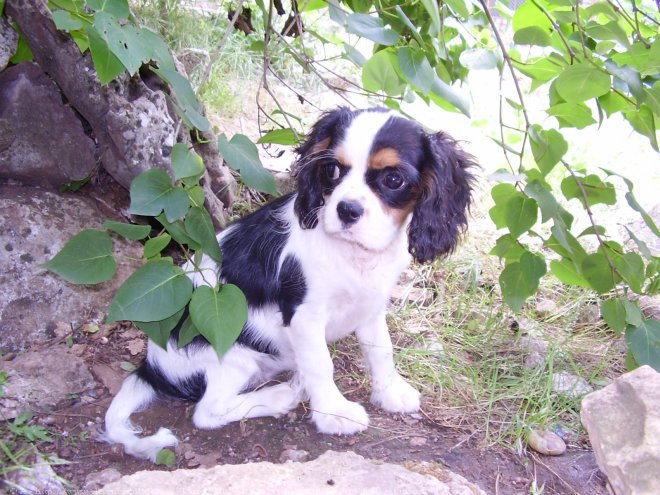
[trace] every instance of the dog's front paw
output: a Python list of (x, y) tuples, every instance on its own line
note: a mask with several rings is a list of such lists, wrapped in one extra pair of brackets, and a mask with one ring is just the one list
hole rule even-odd
[(363, 431), (368, 427), (369, 419), (364, 407), (357, 403), (349, 401), (344, 399), (342, 403), (320, 409), (313, 412), (312, 419), (316, 425), (319, 432), (327, 434), (340, 435), (351, 435)]
[(398, 376), (386, 386), (372, 390), (371, 402), (386, 411), (394, 413), (410, 413), (418, 411), (420, 407), (420, 393), (402, 378)]

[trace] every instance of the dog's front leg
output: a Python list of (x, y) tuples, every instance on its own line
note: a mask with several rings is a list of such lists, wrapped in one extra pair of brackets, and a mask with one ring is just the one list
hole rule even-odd
[(325, 331), (328, 317), (303, 306), (299, 308), (294, 317), (289, 328), (291, 345), (294, 351), (297, 375), (310, 399), (312, 414), (312, 419), (320, 432), (328, 434), (354, 434), (367, 428), (369, 420), (366, 411), (360, 404), (347, 400), (341, 393), (334, 382), (333, 375), (333, 365), (327, 345)]
[(371, 402), (388, 412), (401, 413), (409, 413), (417, 411), (420, 406), (420, 394), (398, 374), (395, 368), (393, 358), (393, 349), (384, 314), (383, 314), (367, 322), (356, 330), (356, 334), (367, 362), (369, 366), (372, 378), (372, 387)]

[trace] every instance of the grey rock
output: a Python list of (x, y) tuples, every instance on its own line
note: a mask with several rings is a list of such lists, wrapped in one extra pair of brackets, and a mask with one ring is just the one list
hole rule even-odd
[(124, 477), (96, 492), (97, 495), (125, 495), (150, 492), (164, 495), (186, 493), (220, 493), (224, 495), (269, 494), (306, 495), (312, 493), (332, 493), (336, 495), (388, 495), (413, 493), (417, 495), (481, 495), (483, 491), (460, 476), (444, 470), (442, 480), (430, 475), (420, 474), (395, 464), (372, 462), (352, 452), (341, 453), (329, 451), (312, 461), (303, 463), (272, 464), (267, 462), (236, 465), (220, 465), (209, 469), (177, 470), (172, 472), (152, 471), (143, 471)]
[(546, 341), (540, 338), (528, 336), (522, 336), (518, 343), (519, 348), (524, 355), (524, 364), (525, 368), (530, 369), (544, 365), (548, 354), (548, 345)]
[(583, 399), (581, 409), (581, 419), (588, 432), (598, 465), (607, 477), (616, 495), (657, 495), (660, 491), (660, 374), (648, 366), (643, 366), (633, 371), (625, 374), (606, 387), (588, 395)]
[(87, 367), (82, 359), (67, 352), (66, 345), (53, 345), (38, 351), (32, 351), (21, 354), (11, 361), (0, 361), (0, 371), (5, 371), (8, 375), (4, 388), (4, 396), (0, 398), (0, 417), (7, 419), (15, 417), (27, 409), (33, 409), (42, 410), (53, 406), (74, 394), (79, 394), (96, 386), (95, 382)]
[(584, 379), (575, 375), (563, 372), (558, 372), (553, 374), (553, 391), (570, 398), (574, 398), (582, 396), (593, 391), (593, 387)]
[(562, 438), (556, 434), (547, 430), (534, 429), (529, 434), (527, 440), (529, 447), (542, 454), (556, 456), (563, 454), (566, 450), (566, 445)]
[(281, 452), (279, 459), (281, 463), (289, 461), (294, 462), (304, 462), (309, 460), (310, 455), (308, 451), (289, 448)]
[(549, 299), (541, 299), (536, 303), (535, 310), (540, 316), (545, 317), (551, 316), (557, 312), (557, 304), (553, 301)]
[(2, 139), (0, 146), (0, 177), (17, 179), (24, 183), (58, 187), (66, 183), (88, 177), (96, 167), (95, 142), (85, 134), (82, 124), (73, 109), (63, 103), (61, 94), (50, 78), (36, 65), (30, 62), (23, 62), (0, 72), (0, 135)]
[(82, 488), (85, 490), (93, 490), (101, 488), (107, 484), (119, 480), (122, 476), (120, 472), (114, 468), (107, 468), (101, 471), (91, 473), (85, 477), (85, 481)]
[(11, 481), (18, 487), (16, 493), (23, 495), (48, 494), (51, 495), (66, 495), (67, 493), (64, 484), (64, 480), (56, 474), (48, 461), (42, 454), (35, 452), (34, 461), (28, 469), (24, 469), (14, 472), (10, 472)]
[(75, 328), (85, 322), (100, 322), (103, 318), (111, 300), (118, 287), (137, 266), (128, 259), (141, 257), (139, 244), (116, 240), (114, 244), (115, 252), (127, 255), (118, 257), (118, 273), (112, 281), (92, 286), (83, 286), (70, 284), (38, 266), (53, 257), (71, 237), (84, 228), (99, 228), (103, 219), (108, 218), (91, 200), (75, 195), (62, 195), (36, 188), (0, 185), (0, 285), (3, 289), (0, 293), (0, 351), (5, 352), (25, 351), (32, 343), (43, 341), (52, 336), (59, 323), (63, 322), (70, 328)]
[(0, 19), (0, 71), (3, 71), (15, 53), (17, 48), (18, 38), (18, 34), (11, 26), (8, 19), (3, 16)]

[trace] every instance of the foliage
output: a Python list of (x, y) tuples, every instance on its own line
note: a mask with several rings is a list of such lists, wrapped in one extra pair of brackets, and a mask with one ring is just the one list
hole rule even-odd
[[(496, 227), (505, 231), (491, 251), (504, 263), (499, 279), (504, 300), (517, 312), (537, 290), (544, 275), (551, 274), (565, 284), (591, 289), (599, 295), (603, 318), (615, 332), (625, 333), (631, 348), (630, 361), (660, 368), (657, 350), (660, 333), (658, 321), (646, 319), (635, 301), (638, 296), (658, 293), (660, 260), (633, 232), (623, 245), (597, 221), (595, 211), (621, 203), (618, 183), (625, 187), (624, 198), (657, 237), (660, 233), (652, 217), (638, 204), (631, 181), (595, 164), (572, 163), (567, 130), (586, 128), (619, 114), (658, 151), (657, 131), (660, 114), (660, 61), (659, 16), (650, 3), (598, 1), (586, 5), (574, 0), (527, 0), (513, 11), (504, 2), (496, 2), (493, 10), (484, 0), (410, 1), (375, 0), (307, 1), (291, 7), (293, 18), (307, 30), (291, 35), (275, 15), (275, 3), (256, 0), (255, 21), (260, 30), (252, 46), (263, 54), (263, 85), (268, 90), (268, 75), (281, 79), (271, 64), (275, 54), (286, 53), (306, 71), (323, 79), (318, 48), (333, 50), (361, 71), (361, 92), (381, 99), (386, 106), (406, 112), (404, 103), (419, 100), (446, 110), (470, 115), (470, 101), (466, 86), (471, 71), (496, 68), (501, 78), (499, 135), (492, 137), (502, 148), (508, 170), (497, 172), (491, 194), (495, 205), (489, 213)], [(153, 32), (135, 25), (126, 0), (116, 2), (88, 1), (85, 9), (81, 1), (52, 0), (53, 12), (59, 28), (69, 31), (83, 51), (89, 48), (100, 76), (105, 83), (126, 70), (133, 75), (145, 62), (173, 88), (181, 117), (188, 126), (208, 129), (189, 83), (174, 70), (163, 41)], [(211, 253), (189, 230), (193, 222), (182, 221), (184, 209), (202, 217), (198, 210), (189, 210), (190, 188), (181, 180), (173, 186), (157, 173), (142, 179), (158, 192), (156, 198), (136, 198), (134, 213), (153, 215), (160, 208), (157, 218), (174, 241)], [(219, 145), (231, 166), (240, 170), (248, 184), (273, 193), (272, 185), (251, 167), (257, 154), (244, 137), (220, 138)], [(292, 144), (299, 140), (301, 119), (285, 110), (270, 91), (278, 109), (267, 117), (279, 127), (262, 137), (263, 142)], [(305, 25), (305, 19), (320, 12), (333, 20), (342, 35), (323, 33)], [(541, 88), (548, 94), (542, 113), (530, 111), (525, 97)], [(149, 239), (147, 254), (159, 253), (167, 237)], [(587, 217), (590, 227), (577, 233), (575, 215)], [(364, 39), (370, 42), (372, 54), (364, 54)], [(153, 194), (139, 186), (138, 192)], [(168, 280), (179, 280), (173, 272)]]
[[(405, 111), (404, 103), (418, 99), (451, 112), (471, 113), (465, 85), (471, 70), (498, 69), (503, 89), (508, 83), (513, 89), (511, 95), (501, 90), (500, 135), (492, 138), (501, 145), (508, 168), (495, 174), (499, 182), (490, 191), (495, 204), (489, 213), (496, 227), (505, 231), (491, 251), (505, 263), (499, 279), (504, 301), (517, 312), (536, 291), (542, 278), (549, 273), (565, 284), (592, 289), (600, 296), (603, 318), (615, 332), (626, 332), (631, 361), (660, 369), (658, 321), (645, 318), (635, 301), (641, 295), (654, 295), (660, 288), (660, 260), (631, 231), (628, 243), (621, 244), (596, 221), (595, 205), (621, 205), (617, 183), (624, 183), (626, 204), (638, 212), (653, 235), (660, 236), (657, 225), (636, 199), (631, 181), (595, 164), (571, 164), (566, 130), (583, 128), (620, 114), (636, 132), (646, 137), (651, 147), (658, 151), (657, 132), (660, 116), (660, 16), (650, 3), (600, 1), (583, 4), (574, 0), (527, 0), (512, 12), (503, 1), (495, 4), (496, 13), (485, 1), (448, 0), (441, 3), (428, 1), (348, 0), (327, 2), (328, 16), (345, 32), (373, 42), (372, 55), (359, 54), (358, 43), (346, 44), (346, 36), (323, 36), (310, 28), (309, 38), (324, 46), (333, 45), (362, 71), (362, 89), (380, 97), (386, 106)], [(281, 44), (309, 71), (319, 64), (299, 38), (290, 42), (276, 35), (266, 36), (267, 46)], [(542, 116), (531, 113), (525, 100), (527, 93), (547, 89), (548, 99)], [(576, 233), (576, 220), (569, 207), (588, 219), (590, 228)], [(302, 7), (301, 23), (307, 13), (324, 6), (312, 0)], [(272, 6), (256, 1), (264, 19), (272, 20)], [(511, 42), (500, 27), (509, 25)]]

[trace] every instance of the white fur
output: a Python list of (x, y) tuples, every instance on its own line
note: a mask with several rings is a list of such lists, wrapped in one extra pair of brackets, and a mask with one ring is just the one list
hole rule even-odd
[[(411, 260), (407, 250), (406, 223), (397, 223), (386, 213), (378, 199), (365, 183), (369, 147), (380, 127), (392, 116), (388, 113), (365, 112), (356, 117), (341, 145), (352, 161), (349, 173), (332, 193), (319, 213), (319, 228), (301, 229), (291, 200), (281, 215), (290, 227), (288, 240), (280, 255), (279, 267), (288, 254), (294, 254), (305, 274), (306, 292), (303, 302), (297, 307), (289, 326), (284, 325), (281, 312), (276, 305), (249, 309), (249, 322), (256, 335), (271, 343), (280, 353), (276, 356), (264, 354), (236, 344), (220, 360), (210, 346), (188, 352), (169, 345), (166, 351), (150, 342), (147, 359), (158, 366), (169, 380), (176, 381), (201, 372), (206, 376), (206, 392), (195, 408), (193, 423), (200, 428), (216, 428), (240, 419), (264, 416), (279, 416), (296, 407), (300, 400), (310, 398), (313, 421), (320, 432), (331, 434), (353, 434), (367, 428), (370, 419), (362, 405), (346, 400), (333, 380), (333, 365), (327, 344), (355, 332), (367, 361), (373, 382), (372, 402), (390, 412), (413, 412), (419, 408), (419, 393), (404, 381), (394, 369), (391, 343), (385, 319), (389, 297), (400, 273)], [(161, 448), (176, 444), (176, 439), (169, 430), (161, 430), (154, 436), (139, 439), (129, 420), (130, 413), (147, 405), (156, 396), (152, 389), (133, 376), (128, 378), (106, 414), (106, 440), (124, 444), (127, 452), (135, 456), (153, 459)], [(337, 204), (343, 200), (359, 201), (366, 211), (359, 221), (347, 228), (337, 219)], [(205, 256), (198, 273), (185, 266), (195, 285), (212, 284), (217, 280), (217, 266)], [(293, 370), (294, 376), (290, 382), (244, 391), (267, 382), (284, 370)], [(230, 229), (217, 236), (220, 242)]]

